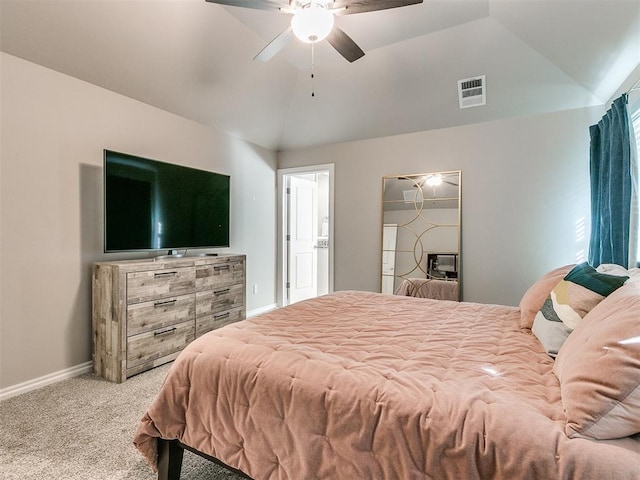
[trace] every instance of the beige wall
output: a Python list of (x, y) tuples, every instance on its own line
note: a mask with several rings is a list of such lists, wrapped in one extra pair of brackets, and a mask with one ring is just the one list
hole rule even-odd
[(285, 168), (335, 162), (335, 290), (353, 289), (379, 291), (381, 254), (381, 176), (456, 170), (462, 170), (462, 283), (464, 300), (517, 305), (523, 293), (534, 280), (550, 269), (586, 257), (589, 213), (589, 126), (601, 117), (603, 108), (591, 108), (473, 125), (278, 153), (278, 168)]
[(102, 253), (102, 152), (105, 148), (215, 171), (231, 175), (232, 202), (231, 251), (246, 253), (248, 260), (247, 285), (259, 284), (258, 294), (248, 293), (248, 311), (275, 304), (275, 153), (120, 95), (3, 53), (1, 57), (0, 204), (0, 389), (79, 365), (91, 360), (90, 266), (93, 261), (137, 257), (141, 254), (118, 255)]
[[(90, 312), (90, 266), (93, 261), (137, 256), (102, 254), (102, 148), (106, 148), (230, 174), (232, 178), (232, 251), (248, 254), (248, 310), (258, 309), (275, 303), (275, 153), (106, 90), (2, 53), (0, 84), (0, 389), (88, 362), (91, 357)], [(529, 284), (549, 268), (575, 261), (587, 247), (587, 234), (580, 236), (580, 221), (589, 217), (588, 170), (588, 126), (599, 119), (604, 109), (594, 108), (278, 153), (278, 168), (335, 163), (335, 241), (335, 289), (379, 290), (380, 279), (381, 210), (380, 206), (381, 176), (462, 169), (463, 287), (465, 300), (515, 304)], [(258, 284), (258, 294), (250, 293), (252, 284)]]

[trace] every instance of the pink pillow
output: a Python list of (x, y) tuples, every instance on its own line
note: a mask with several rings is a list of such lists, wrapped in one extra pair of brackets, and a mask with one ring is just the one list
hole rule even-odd
[(521, 318), (520, 327), (530, 329), (536, 315), (540, 310), (552, 290), (575, 266), (575, 264), (569, 264), (551, 271), (547, 273), (532, 285), (523, 296), (520, 302), (519, 306), (521, 313)]
[(640, 287), (630, 284), (621, 287), (602, 301), (581, 320), (560, 349), (554, 365), (553, 370), (560, 382), (562, 401), (566, 415), (565, 433), (570, 437), (580, 437), (600, 440), (626, 437), (640, 432)]

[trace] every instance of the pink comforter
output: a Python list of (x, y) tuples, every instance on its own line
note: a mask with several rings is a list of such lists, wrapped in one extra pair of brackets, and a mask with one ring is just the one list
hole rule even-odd
[(519, 310), (511, 307), (440, 301), (357, 292), (343, 292), (307, 301), (216, 330), (192, 342), (174, 363), (161, 390), (139, 425), (134, 442), (153, 467), (156, 461), (156, 437), (175, 439), (214, 457), (256, 479), (350, 479), (438, 479), (640, 479), (640, 438), (603, 442), (566, 438), (558, 381), (552, 373), (552, 362), (533, 335), (519, 329)]

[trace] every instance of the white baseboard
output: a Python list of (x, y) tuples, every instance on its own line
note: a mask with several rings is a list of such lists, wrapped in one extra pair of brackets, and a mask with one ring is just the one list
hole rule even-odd
[(247, 310), (246, 317), (248, 318), (256, 316), (260, 314), (265, 313), (272, 310), (277, 308), (277, 304), (275, 303), (270, 305), (269, 305), (248, 311)]
[[(82, 364), (63, 370), (46, 375), (35, 379), (2, 389), (0, 389), (0, 401), (55, 383), (59, 381), (92, 372), (93, 368), (92, 360)], [(276, 303), (248, 311), (245, 317), (250, 318), (277, 308)]]
[(52, 384), (62, 380), (92, 372), (93, 368), (93, 364), (91, 360), (82, 364), (72, 367), (12, 386), (0, 389), (0, 401)]

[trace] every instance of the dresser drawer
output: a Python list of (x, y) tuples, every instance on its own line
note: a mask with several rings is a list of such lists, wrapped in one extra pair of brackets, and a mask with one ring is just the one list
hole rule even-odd
[(195, 338), (195, 322), (192, 320), (132, 336), (127, 339), (127, 369), (131, 369), (140, 365), (151, 363), (160, 358), (180, 351)]
[(221, 312), (235, 308), (244, 306), (244, 284), (239, 284), (202, 292), (197, 292), (196, 297), (196, 311), (198, 317)]
[(198, 266), (196, 270), (196, 286), (198, 291), (216, 288), (236, 284), (244, 283), (244, 278), (245, 272), (244, 265), (244, 261), (240, 260), (227, 260), (227, 261), (205, 265)]
[(195, 319), (196, 298), (195, 294), (190, 294), (174, 297), (170, 297), (129, 305), (127, 307), (127, 336), (132, 336), (152, 330), (156, 330), (171, 325)]
[(127, 304), (137, 303), (171, 296), (175, 296), (192, 292), (195, 288), (195, 268), (174, 268), (172, 269), (166, 269), (136, 272), (128, 273), (126, 290), (127, 294)]
[(199, 336), (210, 331), (244, 319), (244, 312), (242, 307), (231, 310), (228, 310), (224, 312), (198, 317), (196, 321), (196, 335)]

